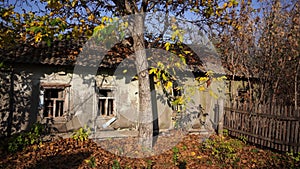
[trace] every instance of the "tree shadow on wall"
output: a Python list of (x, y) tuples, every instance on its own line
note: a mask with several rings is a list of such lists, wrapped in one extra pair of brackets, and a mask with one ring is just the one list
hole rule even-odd
[[(32, 106), (33, 102), (38, 102), (38, 99), (32, 100), (33, 96), (38, 94), (38, 90), (35, 90), (32, 85), (31, 74), (24, 72), (17, 72), (13, 70), (5, 69), (1, 69), (0, 80), (1, 84), (0, 91), (1, 100), (0, 105), (0, 114), (1, 112), (0, 121), (0, 137), (9, 136), (22, 130), (22, 126), (27, 122), (36, 121), (36, 115), (34, 120), (33, 117), (33, 113), (28, 113), (32, 111)], [(35, 97), (38, 98), (38, 96)]]

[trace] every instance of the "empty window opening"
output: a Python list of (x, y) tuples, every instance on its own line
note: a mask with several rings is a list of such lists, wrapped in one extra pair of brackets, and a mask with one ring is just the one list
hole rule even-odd
[(45, 102), (44, 117), (59, 117), (63, 116), (64, 112), (64, 105), (65, 99), (64, 95), (65, 93), (64, 89), (45, 89), (45, 95), (44, 93), (45, 100), (44, 98)]
[(111, 89), (99, 89), (98, 92), (98, 111), (97, 115), (100, 116), (114, 116), (115, 112), (115, 104), (114, 106), (115, 98), (113, 97), (113, 93)]

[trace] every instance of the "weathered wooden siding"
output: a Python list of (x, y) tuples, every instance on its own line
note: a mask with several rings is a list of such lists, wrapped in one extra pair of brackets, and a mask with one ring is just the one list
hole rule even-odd
[(230, 135), (238, 137), (245, 137), (249, 142), (281, 151), (287, 151), (300, 152), (300, 112), (298, 107), (297, 111), (294, 106), (284, 106), (273, 104), (261, 105), (255, 105), (251, 106), (248, 104), (237, 103), (230, 106), (225, 107), (224, 118), (224, 128), (228, 130)]

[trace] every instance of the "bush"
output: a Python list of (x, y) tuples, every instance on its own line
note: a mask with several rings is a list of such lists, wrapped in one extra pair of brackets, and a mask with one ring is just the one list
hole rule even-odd
[(85, 126), (84, 128), (81, 128), (74, 132), (71, 138), (75, 139), (76, 140), (84, 141), (87, 140), (91, 132), (90, 128), (89, 128)]
[(31, 128), (29, 132), (27, 132), (21, 133), (9, 139), (8, 144), (8, 152), (12, 153), (14, 152), (23, 150), (26, 147), (30, 145), (37, 144), (39, 144), (42, 140), (42, 134), (44, 131), (45, 130), (44, 125), (43, 125), (40, 123), (35, 123)]
[(120, 165), (119, 161), (115, 160), (113, 162), (112, 169), (121, 169), (121, 165)]

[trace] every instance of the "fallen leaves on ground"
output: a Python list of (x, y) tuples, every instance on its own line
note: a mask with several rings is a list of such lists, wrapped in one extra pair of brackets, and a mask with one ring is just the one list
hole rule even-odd
[(201, 144), (201, 136), (197, 135), (186, 135), (177, 143), (175, 147), (169, 147), (170, 143), (178, 140), (172, 140), (172, 136), (166, 137), (159, 137), (156, 141), (154, 149), (159, 150), (166, 149), (160, 153), (153, 154), (153, 156), (141, 158), (129, 158), (136, 156), (141, 155), (141, 152), (136, 144), (136, 138), (109, 139), (98, 141), (97, 143), (93, 140), (88, 140), (83, 142), (69, 138), (57, 140), (27, 147), (25, 150), (11, 154), (4, 152), (0, 155), (0, 168), (81, 168), (111, 168), (115, 169), (124, 168), (151, 168), (155, 169), (168, 168), (188, 168), (192, 169), (207, 168), (285, 168), (300, 167), (299, 162), (292, 161), (290, 157), (284, 154), (277, 153), (267, 150), (260, 149), (254, 146), (248, 145), (238, 140), (227, 137), (212, 136), (209, 140)]

